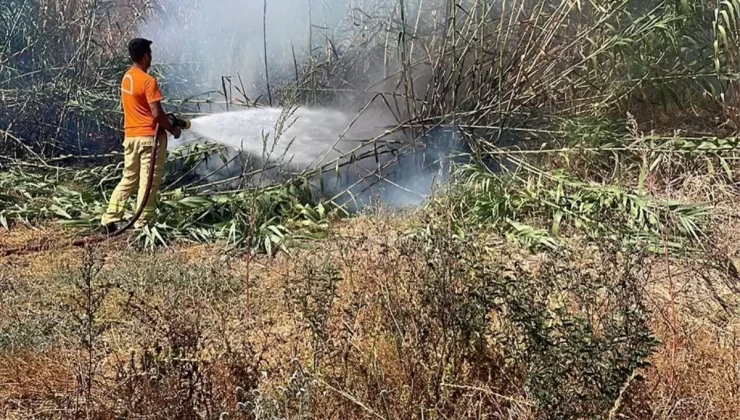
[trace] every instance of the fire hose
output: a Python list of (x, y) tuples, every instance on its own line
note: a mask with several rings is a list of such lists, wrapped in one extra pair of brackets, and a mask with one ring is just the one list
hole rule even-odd
[[(144, 196), (136, 212), (129, 222), (122, 228), (109, 234), (98, 234), (76, 239), (66, 244), (55, 244), (52, 242), (48, 242), (41, 244), (9, 249), (0, 250), (0, 257), (4, 257), (14, 255), (19, 255), (45, 251), (53, 248), (76, 247), (83, 247), (94, 244), (103, 242), (121, 235), (132, 228), (141, 216), (148, 203), (151, 193), (156, 163), (158, 156), (159, 141), (160, 135), (159, 125), (157, 124), (151, 152), (151, 157)], [(190, 129), (190, 121), (181, 119), (172, 114), (167, 114), (167, 117), (173, 127), (184, 129)]]

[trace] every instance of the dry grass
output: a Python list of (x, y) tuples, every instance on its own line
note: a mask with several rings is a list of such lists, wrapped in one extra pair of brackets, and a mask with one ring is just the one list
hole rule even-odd
[[(264, 418), (280, 413), (289, 417), (352, 418), (405, 418), (421, 416), (418, 397), (425, 375), (409, 362), (414, 352), (392, 339), (385, 329), (384, 303), (394, 276), (413, 276), (414, 266), (399, 266), (400, 250), (394, 246), (408, 229), (410, 219), (387, 216), (355, 218), (335, 226), (332, 238), (272, 258), (261, 256), (248, 262), (242, 256), (225, 256), (214, 246), (176, 246), (172, 249), (144, 253), (114, 246), (97, 250), (99, 259), (104, 255), (104, 280), (95, 287), (109, 291), (95, 319), (103, 328), (91, 347), (96, 370), (91, 403), (85, 400), (80, 377), (88, 354), (71, 314), (80, 312), (71, 299), (83, 292), (72, 277), (84, 266), (81, 249), (4, 259), (0, 275), (3, 298), (0, 310), (3, 325), (15, 324), (18, 328), (6, 331), (0, 366), (0, 399), (5, 418), (84, 416), (111, 418), (115, 415), (151, 415), (155, 418), (218, 417), (223, 410), (240, 419), (237, 407), (260, 408)], [(738, 298), (730, 289), (700, 281), (680, 262), (671, 262), (669, 282), (664, 259), (653, 260), (645, 298), (652, 312), (650, 324), (661, 344), (645, 369), (626, 387), (616, 412), (628, 418), (734, 418), (740, 413)], [(454, 384), (459, 392), (445, 394), (436, 406), (425, 406), (427, 417), (443, 412), (452, 418), (480, 418), (484, 411), (491, 418), (535, 418), (537, 413), (520, 377), (499, 360), (472, 363), (459, 374), (469, 382)], [(329, 299), (322, 329), (310, 324), (299, 294), (308, 293), (308, 305), (321, 297), (322, 283), (306, 284), (307, 268), (319, 269), (329, 259), (337, 271), (336, 292)], [(19, 244), (38, 237), (20, 229), (4, 236), (4, 243)], [(522, 253), (516, 258), (526, 270), (536, 273), (543, 259)], [(496, 250), (512, 245), (491, 243)], [(470, 370), (475, 367), (488, 369), (487, 373)]]

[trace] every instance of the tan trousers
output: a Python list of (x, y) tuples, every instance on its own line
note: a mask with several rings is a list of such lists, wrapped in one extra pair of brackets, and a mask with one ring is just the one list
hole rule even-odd
[[(101, 221), (103, 225), (120, 222), (124, 216), (126, 202), (138, 187), (137, 200), (137, 210), (142, 206), (147, 184), (149, 168), (151, 164), (151, 154), (154, 141), (154, 137), (132, 137), (124, 139), (124, 170), (122, 179), (112, 194), (107, 210)], [(155, 212), (158, 191), (161, 184), (166, 159), (167, 141), (166, 133), (159, 136), (157, 161), (156, 160), (150, 195), (140, 219), (136, 222), (135, 227), (140, 228), (148, 224), (151, 220)]]

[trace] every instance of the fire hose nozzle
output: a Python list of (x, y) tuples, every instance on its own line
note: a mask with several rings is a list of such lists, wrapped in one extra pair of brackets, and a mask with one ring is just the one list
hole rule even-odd
[(191, 128), (191, 122), (190, 120), (182, 119), (178, 117), (174, 114), (170, 113), (171, 114), (167, 114), (167, 117), (173, 127), (177, 127), (178, 128), (187, 130)]

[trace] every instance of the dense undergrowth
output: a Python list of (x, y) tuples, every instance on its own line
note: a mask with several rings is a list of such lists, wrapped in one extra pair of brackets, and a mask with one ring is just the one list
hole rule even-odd
[[(677, 418), (726, 418), (738, 415), (737, 351), (732, 349), (738, 311), (737, 265), (738, 127), (737, 80), (740, 3), (720, 2), (489, 0), (401, 2), (379, 0), (356, 6), (348, 20), (325, 34), (324, 47), (296, 57), (289, 69), (277, 68), (257, 91), (270, 97), (248, 95), (236, 76), (223, 77), (220, 91), (192, 96), (177, 79), (188, 80), (198, 66), (173, 63), (156, 68), (171, 101), (180, 111), (199, 116), (215, 103), (217, 110), (262, 106), (268, 101), (285, 106), (324, 106), (390, 115), (406, 143), (390, 151), (399, 159), (416, 148), (435, 148), (433, 130), (444, 126), (464, 139), (468, 154), (454, 159), (449, 182), (410, 215), (370, 216), (370, 227), (342, 235), (353, 191), (322, 191), (320, 179), (353, 169), (354, 155), (293, 176), (286, 182), (262, 183), (265, 171), (246, 157), (203, 143), (171, 152), (156, 224), (134, 234), (139, 249), (105, 253), (105, 247), (72, 257), (52, 275), (32, 273), (33, 266), (8, 257), (0, 271), (0, 380), (13, 386), (1, 391), (0, 409), (8, 416), (115, 418)], [(81, 234), (97, 224), (120, 173), (118, 78), (126, 63), (120, 45), (142, 19), (163, 19), (159, 2), (0, 2), (0, 94), (0, 235), (59, 223)], [(165, 249), (193, 242), (217, 244), (208, 250), (237, 251), (186, 262)], [(376, 172), (361, 175), (361, 185), (397, 188)], [(243, 158), (241, 172), (211, 176)], [(185, 6), (167, 12), (187, 20)]]
[[(522, 0), (500, 5), (481, 0), (461, 3), (410, 4), (390, 9), (384, 1), (363, 10), (362, 25), (337, 26), (327, 50), (316, 50), (302, 67), (296, 57), (294, 81), (276, 67), (272, 80), (274, 101), (286, 105), (349, 106), (392, 115), (413, 146), (390, 151), (401, 155), (419, 147), (436, 147), (429, 130), (442, 125), (456, 128), (468, 144), (472, 162), (457, 172), (462, 192), (460, 214), (470, 224), (495, 226), (499, 231), (520, 236), (531, 246), (554, 247), (562, 227), (588, 230), (590, 234), (628, 235), (628, 240), (659, 240), (666, 235), (677, 246), (683, 237), (697, 239), (708, 207), (703, 203), (677, 202), (652, 195), (666, 185), (697, 174), (708, 174), (723, 184), (732, 185), (736, 177), (735, 98), (731, 81), (737, 64), (733, 49), (738, 20), (733, 3), (725, 2), (714, 9), (702, 4), (637, 1), (594, 3)], [(122, 6), (91, 4), (68, 10), (39, 5), (3, 9), (9, 41), (4, 49), (7, 65), (0, 69), (12, 101), (5, 106), (2, 166), (16, 168), (3, 175), (7, 186), (0, 211), (4, 224), (52, 217), (66, 219), (66, 225), (94, 225), (103, 210), (106, 196), (121, 168), (83, 165), (111, 159), (83, 151), (103, 145), (85, 137), (114, 135), (96, 130), (104, 120), (114, 127), (119, 114), (117, 101), (79, 106), (83, 98), (115, 98), (116, 67), (101, 72), (101, 62), (125, 61), (114, 45), (91, 47), (89, 39), (104, 34), (111, 42), (127, 33), (99, 17), (133, 12), (133, 17), (159, 13), (132, 2)], [(203, 161), (221, 158), (225, 168), (240, 156), (228, 158), (212, 147), (176, 152), (159, 224), (141, 237), (150, 245), (181, 237), (204, 241), (227, 239), (229, 246), (247, 246), (249, 236), (269, 250), (283, 241), (296, 222), (323, 223), (326, 210), (356, 199), (351, 190), (320, 197), (301, 186), (312, 180), (308, 177), (287, 188), (272, 186), (269, 194), (248, 184), (258, 171), (244, 171), (226, 184), (203, 173)], [(258, 106), (232, 77), (222, 79), (222, 97), (181, 100), (180, 109), (202, 112), (201, 104), (219, 101), (235, 107)], [(197, 68), (167, 65), (166, 80), (188, 79)], [(623, 217), (620, 232), (598, 233), (601, 218)], [(362, 175), (365, 184), (397, 188), (378, 171)], [(377, 83), (367, 78), (376, 71), (370, 64), (382, 52), (386, 78)], [(60, 32), (72, 34), (83, 24), (72, 18), (87, 13), (92, 24), (71, 39), (52, 37)], [(55, 20), (26, 21), (34, 13), (66, 16), (71, 21), (52, 26)], [(25, 91), (61, 94), (66, 86), (67, 99), (32, 96), (21, 106)], [(228, 196), (209, 196), (215, 183), (234, 187)], [(334, 161), (309, 173), (339, 171)], [(170, 96), (177, 97), (183, 87), (165, 83)], [(389, 44), (382, 33), (399, 33), (396, 44)], [(659, 122), (674, 115), (677, 124), (664, 126)], [(28, 126), (32, 120), (48, 128), (43, 131)], [(51, 65), (50, 60), (69, 61), (67, 67)], [(381, 25), (387, 14), (400, 20)], [(347, 43), (360, 33), (364, 42)], [(435, 6), (446, 13), (428, 15)], [(347, 156), (349, 170), (357, 156)], [(82, 177), (82, 188), (71, 188)], [(713, 127), (695, 122), (711, 120)], [(187, 11), (173, 8), (178, 17)], [(187, 182), (206, 175), (205, 181)]]
[[(530, 266), (526, 252), (518, 247), (486, 249), (477, 238), (450, 231), (446, 223), (430, 222), (423, 232), (394, 240), (369, 241), (345, 239), (307, 253), (280, 273), (284, 279), (268, 286), (254, 284), (252, 313), (244, 314), (243, 297), (247, 283), (220, 267), (187, 265), (165, 256), (150, 256), (146, 265), (120, 263), (105, 268), (100, 256), (88, 253), (80, 267), (53, 280), (53, 292), (73, 316), (59, 320), (9, 310), (4, 317), (3, 354), (10, 355), (31, 343), (42, 353), (61, 345), (80, 345), (87, 351), (75, 375), (81, 378), (83, 403), (73, 401), (71, 393), (56, 402), (63, 408), (95, 415), (156, 416), (161, 418), (227, 415), (250, 418), (310, 418), (324, 414), (357, 417), (409, 418), (417, 415), (467, 418), (478, 413), (590, 418), (608, 414), (629, 378), (656, 346), (638, 290), (645, 285), (644, 253), (636, 252), (625, 258), (618, 256), (619, 243), (559, 254)], [(5, 300), (10, 308), (39, 305), (31, 284), (10, 289)], [(296, 344), (301, 349), (289, 362), (283, 352)], [(361, 269), (346, 265), (359, 263), (357, 246), (365, 248)], [(362, 329), (366, 317), (376, 318), (371, 330)], [(104, 389), (120, 389), (113, 400), (105, 396)], [(114, 342), (134, 347), (130, 356)], [(64, 343), (80, 336), (80, 343)], [(288, 337), (279, 331), (289, 327)]]

